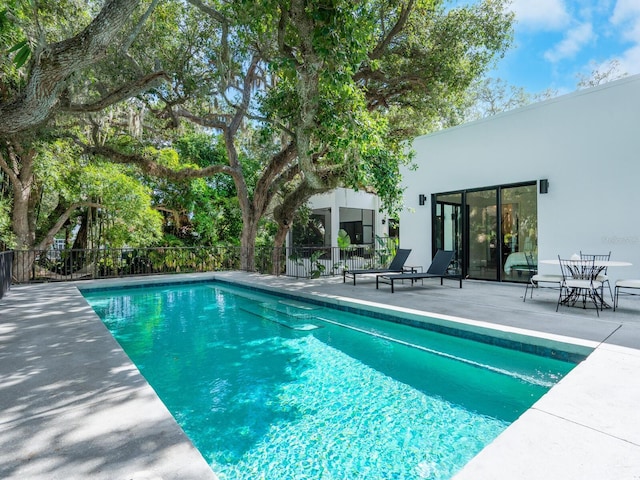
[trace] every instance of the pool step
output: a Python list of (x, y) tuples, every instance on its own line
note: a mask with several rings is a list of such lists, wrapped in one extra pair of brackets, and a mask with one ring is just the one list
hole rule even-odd
[[(272, 307), (272, 304), (261, 304), (264, 310), (254, 310), (244, 307), (240, 307), (241, 310), (269, 321), (276, 323), (292, 330), (305, 331), (315, 330), (322, 327), (317, 325), (300, 321), (302, 315), (291, 315), (286, 312), (277, 311), (277, 308), (267, 308), (267, 306)], [(305, 319), (309, 316), (307, 315), (303, 317)]]
[(264, 319), (294, 330), (305, 331), (314, 330), (322, 327), (313, 323), (304, 322), (304, 320), (315, 320), (310, 311), (324, 308), (316, 305), (309, 305), (293, 300), (279, 300), (276, 302), (265, 302), (264, 296), (229, 288), (223, 285), (216, 284), (209, 287), (211, 288), (224, 290), (238, 297), (241, 297), (256, 303), (258, 308), (252, 308), (248, 306), (241, 306), (239, 309), (246, 312)]
[(305, 304), (301, 302), (297, 302), (293, 300), (279, 300), (278, 302), (279, 304), (298, 309), (307, 311), (316, 310), (320, 310), (324, 308), (323, 306), (312, 304)]
[(293, 317), (300, 319), (304, 318), (309, 319), (309, 318), (313, 319), (316, 312), (312, 313), (311, 312), (313, 309), (306, 308), (303, 306), (300, 307), (292, 304), (279, 302), (275, 303), (265, 302), (261, 302), (260, 305), (263, 309), (267, 310), (288, 316)]

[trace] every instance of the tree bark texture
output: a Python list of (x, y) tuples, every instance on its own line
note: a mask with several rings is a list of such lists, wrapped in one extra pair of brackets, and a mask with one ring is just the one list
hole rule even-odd
[(107, 0), (101, 11), (96, 17), (84, 30), (74, 37), (35, 49), (30, 65), (29, 79), (23, 94), (7, 103), (0, 104), (0, 137), (13, 135), (37, 126), (46, 121), (54, 111), (71, 75), (93, 64), (102, 59), (116, 36), (124, 27), (140, 3), (140, 0)]

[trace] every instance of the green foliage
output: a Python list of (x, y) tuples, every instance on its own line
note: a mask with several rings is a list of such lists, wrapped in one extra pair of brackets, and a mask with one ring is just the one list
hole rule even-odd
[[(41, 193), (39, 206), (38, 229), (43, 235), (56, 222), (60, 213), (60, 207), (67, 208), (73, 204), (83, 205), (87, 203), (99, 205), (98, 214), (95, 220), (100, 226), (103, 241), (113, 247), (149, 245), (160, 237), (161, 217), (159, 213), (151, 208), (151, 191), (132, 175), (127, 167), (105, 162), (95, 161), (87, 164), (82, 158), (77, 150), (68, 143), (60, 140), (38, 144), (38, 154), (35, 169), (36, 175), (40, 180)], [(83, 211), (88, 207), (84, 207), (79, 212)]]
[(310, 278), (318, 278), (326, 271), (326, 267), (320, 259), (324, 252), (320, 250), (316, 250), (311, 254), (310, 259), (311, 268), (310, 269)]
[(0, 244), (4, 244), (8, 249), (15, 248), (15, 239), (12, 233), (11, 229), (10, 202), (8, 199), (0, 197)]
[[(242, 225), (241, 213), (233, 180), (228, 175), (217, 175), (210, 178), (200, 178), (178, 182), (160, 178), (146, 178), (147, 185), (151, 185), (154, 193), (154, 204), (177, 214), (183, 223), (179, 226), (172, 224), (172, 215), (167, 215), (167, 222), (165, 228), (165, 235), (169, 235), (167, 242), (178, 239), (185, 245), (215, 245), (223, 243), (238, 244), (240, 240)], [(173, 145), (174, 149), (165, 149), (173, 152), (164, 154), (164, 164), (175, 169), (187, 166), (204, 167), (226, 163), (226, 153), (218, 138), (207, 134), (197, 133), (190, 133), (179, 138)]]
[(204, 133), (187, 133), (176, 140), (173, 145), (175, 149), (180, 155), (180, 159), (184, 162), (190, 162), (200, 167), (204, 167), (228, 163), (226, 152), (223, 143), (220, 138)]
[(398, 246), (398, 239), (394, 238), (387, 237), (383, 237), (376, 235), (376, 242), (377, 246), (376, 250), (376, 254), (378, 257), (378, 264), (381, 266), (387, 266), (395, 256)]
[[(509, 44), (511, 16), (505, 13), (504, 0), (485, 0), (470, 6), (444, 10), (441, 0), (397, 0), (393, 2), (337, 0), (304, 3), (304, 10), (293, 11), (299, 3), (276, 0), (223, 2), (214, 0), (205, 3), (218, 14), (210, 15), (187, 2), (160, 2), (130, 44), (124, 40), (134, 29), (125, 29), (103, 60), (69, 79), (60, 105), (89, 103), (161, 68), (171, 80), (149, 88), (123, 103), (83, 115), (55, 113), (45, 127), (92, 137), (96, 145), (108, 145), (128, 154), (137, 153), (173, 168), (229, 164), (234, 174), (177, 182), (143, 176), (133, 168), (113, 167), (85, 159), (67, 143), (48, 141), (40, 155), (37, 175), (42, 194), (40, 221), (43, 226), (61, 206), (77, 202), (101, 203), (100, 213), (110, 244), (141, 245), (158, 240), (158, 213), (149, 212), (149, 199), (166, 214), (166, 242), (211, 244), (239, 241), (243, 230), (259, 221), (258, 243), (267, 242), (275, 233), (276, 224), (263, 217), (279, 199), (283, 204), (294, 195), (291, 208), (297, 208), (313, 193), (338, 186), (375, 189), (390, 214), (398, 209), (401, 196), (399, 166), (411, 162), (402, 142), (447, 121), (449, 113), (460, 110), (464, 91)], [(40, 1), (7, 0), (0, 16), (0, 92), (9, 99), (22, 91), (32, 55), (46, 44), (71, 37), (89, 23), (104, 3), (75, 0)], [(277, 155), (290, 142), (296, 143), (298, 158), (279, 164)], [(180, 117), (182, 108), (198, 119), (199, 128), (185, 128)], [(411, 15), (389, 42), (383, 42), (408, 7)], [(296, 188), (306, 182), (315, 186), (301, 193)], [(258, 57), (253, 77), (247, 68)], [(142, 10), (131, 17), (131, 25), (138, 21)], [(243, 115), (232, 123), (231, 119), (239, 110)]]
[(23, 66), (30, 56), (32, 52), (30, 47), (27, 41), (23, 40), (12, 47), (8, 51), (8, 53), (16, 52), (13, 60), (17, 69)]
[(341, 249), (346, 249), (350, 247), (351, 245), (351, 241), (350, 237), (347, 232), (343, 229), (338, 230), (337, 242), (338, 246)]
[[(361, 75), (368, 91), (368, 101), (371, 108), (384, 108), (393, 128), (393, 135), (400, 140), (405, 140), (440, 128), (449, 124), (466, 100), (466, 89), (486, 72), (511, 44), (513, 15), (506, 7), (507, 0), (485, 0), (468, 5), (445, 9), (442, 1), (428, 1), (418, 2), (402, 34), (373, 65), (363, 70)], [(379, 29), (386, 32), (384, 26), (392, 25), (399, 12), (399, 4), (382, 2)]]
[(151, 193), (149, 189), (122, 171), (122, 167), (107, 163), (102, 164), (93, 163), (83, 168), (80, 177), (80, 184), (74, 200), (79, 201), (90, 199), (100, 204), (103, 215), (103, 234), (107, 244), (113, 247), (130, 246), (134, 247), (148, 245), (154, 243), (161, 236), (161, 215), (155, 210), (151, 208)]

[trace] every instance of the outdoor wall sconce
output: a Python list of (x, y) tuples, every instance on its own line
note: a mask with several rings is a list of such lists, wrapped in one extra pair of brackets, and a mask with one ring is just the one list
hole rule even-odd
[(427, 199), (426, 195), (422, 194), (419, 194), (419, 205), (421, 206), (425, 205)]
[(539, 182), (539, 193), (542, 194), (547, 194), (548, 192), (549, 187), (549, 183), (548, 179), (541, 179)]

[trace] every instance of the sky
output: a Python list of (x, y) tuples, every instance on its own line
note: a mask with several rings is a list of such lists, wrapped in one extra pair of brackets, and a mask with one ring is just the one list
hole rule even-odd
[(523, 88), (528, 92), (534, 94), (551, 88), (561, 94), (576, 90), (580, 76), (589, 77), (594, 70), (601, 70), (612, 61), (619, 62), (617, 72), (631, 74), (640, 73), (640, 0), (513, 0), (510, 7), (516, 14), (514, 45), (498, 63), (497, 68), (487, 76), (503, 79), (510, 85)]

